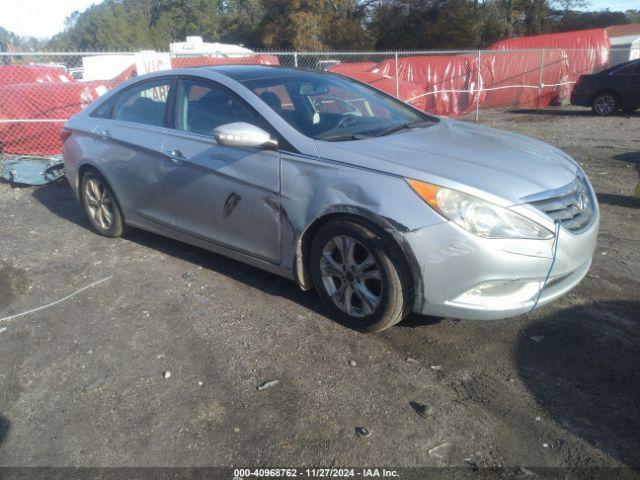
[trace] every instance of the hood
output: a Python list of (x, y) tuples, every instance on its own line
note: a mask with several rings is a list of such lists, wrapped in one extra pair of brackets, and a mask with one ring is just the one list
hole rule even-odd
[(558, 149), (535, 139), (521, 135), (464, 122), (441, 119), (438, 123), (428, 127), (402, 131), (383, 137), (352, 141), (336, 142), (317, 141), (318, 150), (321, 157), (387, 173), (425, 181), (489, 198), (504, 205), (521, 203), (522, 198), (547, 190), (559, 188), (573, 181), (579, 167), (569, 156)]

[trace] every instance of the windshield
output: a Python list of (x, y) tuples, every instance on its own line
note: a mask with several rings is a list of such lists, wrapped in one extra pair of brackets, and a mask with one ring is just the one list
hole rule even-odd
[(415, 128), (427, 126), (439, 120), (417, 111), (400, 102), (366, 86), (336, 75), (301, 72), (297, 75), (268, 77), (246, 80), (242, 83), (257, 95), (286, 121), (304, 135), (316, 139), (337, 141), (342, 140), (354, 140), (393, 133), (406, 128)]

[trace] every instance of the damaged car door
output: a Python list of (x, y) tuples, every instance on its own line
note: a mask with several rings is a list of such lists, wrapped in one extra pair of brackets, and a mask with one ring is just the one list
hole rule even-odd
[(215, 128), (236, 122), (243, 122), (266, 129), (270, 128), (258, 113), (228, 88), (213, 81), (183, 76), (179, 81), (172, 112), (163, 148), (165, 154), (171, 159), (165, 171), (165, 184), (164, 209), (170, 213), (173, 228), (185, 233), (272, 263), (280, 263), (279, 152), (275, 149), (226, 146), (216, 142), (213, 133)]

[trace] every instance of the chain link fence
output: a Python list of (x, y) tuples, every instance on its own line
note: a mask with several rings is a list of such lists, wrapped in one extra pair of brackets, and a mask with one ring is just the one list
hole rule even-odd
[(266, 64), (334, 72), (369, 84), (422, 110), (441, 116), (463, 118), (478, 121), (485, 111), (500, 109), (537, 109), (568, 102), (572, 87), (581, 74), (597, 72), (623, 61), (640, 57), (640, 49), (539, 49), (533, 50), (433, 51), (396, 52), (260, 52), (247, 56), (188, 55), (178, 56), (166, 53), (92, 52), (36, 52), (0, 53), (0, 160), (27, 156), (54, 157), (61, 155), (60, 132), (65, 121), (114, 86), (141, 73), (164, 68), (228, 64)]

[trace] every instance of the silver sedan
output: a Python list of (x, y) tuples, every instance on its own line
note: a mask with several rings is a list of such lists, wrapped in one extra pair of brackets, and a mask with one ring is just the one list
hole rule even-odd
[(596, 243), (600, 215), (593, 189), (579, 165), (564, 152), (531, 138), (468, 123), (437, 118), (417, 110), (373, 88), (341, 76), (276, 67), (236, 65), (163, 71), (126, 81), (67, 122), (63, 131), (65, 168), (69, 180), (97, 232), (108, 237), (121, 236), (130, 225), (214, 251), (296, 281), (302, 289), (315, 288), (331, 316), (360, 331), (374, 332), (392, 326), (411, 312), (470, 319), (495, 319), (518, 315), (556, 299), (578, 284), (588, 271)]

